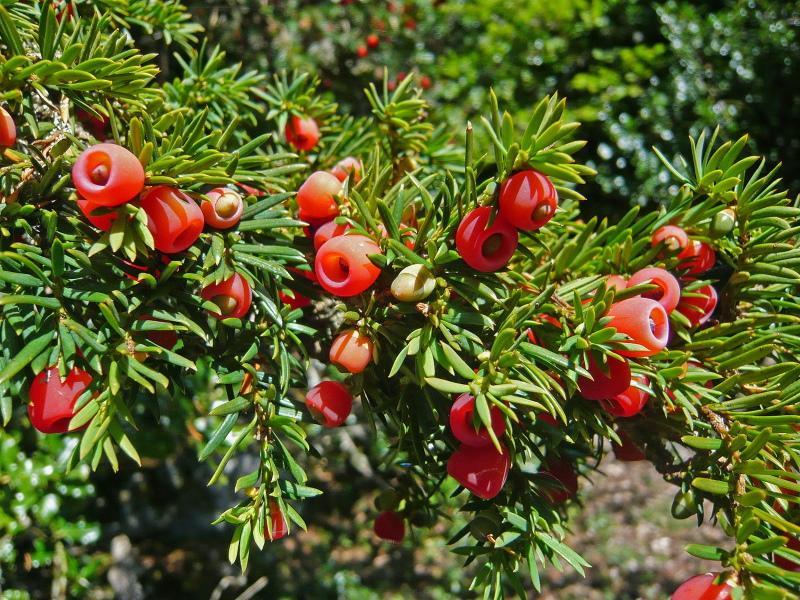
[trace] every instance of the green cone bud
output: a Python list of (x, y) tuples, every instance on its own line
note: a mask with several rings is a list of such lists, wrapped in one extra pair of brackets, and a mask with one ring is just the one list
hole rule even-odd
[(414, 264), (403, 269), (394, 280), (391, 285), (391, 293), (397, 300), (405, 302), (418, 302), (428, 297), (435, 290), (435, 279), (429, 270), (424, 266), (420, 264)]
[(697, 500), (693, 491), (689, 489), (690, 490), (679, 492), (675, 497), (671, 508), (672, 516), (677, 519), (686, 519), (697, 513)]

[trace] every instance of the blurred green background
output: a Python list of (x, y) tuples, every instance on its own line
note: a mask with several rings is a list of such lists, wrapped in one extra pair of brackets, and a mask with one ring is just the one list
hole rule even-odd
[[(688, 134), (719, 125), (727, 136), (750, 132), (754, 149), (784, 164), (782, 173), (791, 190), (800, 190), (800, 39), (800, 2), (741, 0), (647, 2), (632, 0), (325, 1), (199, 0), (188, 5), (206, 31), (207, 46), (222, 45), (231, 61), (243, 61), (245, 68), (313, 70), (346, 111), (362, 113), (369, 109), (361, 90), (370, 83), (380, 84), (385, 68), (390, 82), (406, 73), (417, 72), (435, 121), (450, 123), (454, 140), (460, 140), (466, 121), (484, 114), (490, 85), (513, 116), (524, 115), (541, 96), (556, 90), (568, 97), (572, 116), (584, 122), (585, 157), (600, 173), (585, 189), (587, 214), (615, 215), (631, 203), (654, 204), (667, 196), (666, 174), (649, 149), (655, 144), (668, 156), (686, 150)], [(195, 460), (206, 421), (191, 402), (172, 406), (163, 401), (156, 424), (141, 432), (138, 447), (151, 449), (141, 470), (126, 462), (119, 474), (82, 469), (65, 476), (62, 466), (75, 436), (42, 438), (26, 427), (22, 402), (9, 430), (0, 431), (0, 588), (3, 598), (248, 598), (468, 598), (469, 571), (444, 546), (459, 523), (436, 523), (433, 535), (394, 547), (377, 544), (371, 535), (372, 501), (377, 485), (369, 463), (384, 443), (357, 426), (310, 436), (318, 455), (307, 458), (313, 484), (327, 492), (299, 507), (311, 528), (251, 556), (251, 570), (243, 577), (226, 559), (229, 530), (209, 524), (234, 496), (226, 487), (206, 488), (209, 472)], [(647, 465), (625, 466), (609, 461), (585, 488), (585, 505), (570, 541), (595, 565), (587, 580), (552, 570), (545, 581), (549, 599), (663, 598), (688, 573), (705, 568), (682, 553), (685, 542), (717, 539), (717, 533), (668, 518), (672, 492)], [(232, 464), (231, 478), (247, 469), (247, 457)], [(201, 370), (196, 383), (198, 394), (209, 393)], [(166, 81), (173, 76), (166, 53), (161, 61)], [(144, 46), (159, 48), (159, 40), (144, 39)]]

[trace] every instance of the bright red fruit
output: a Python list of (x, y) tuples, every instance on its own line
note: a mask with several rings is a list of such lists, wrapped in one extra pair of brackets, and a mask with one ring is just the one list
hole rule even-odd
[(608, 358), (606, 373), (598, 362), (589, 354), (588, 371), (592, 375), (592, 379), (582, 376), (578, 377), (578, 392), (585, 398), (589, 400), (601, 400), (610, 399), (625, 392), (629, 388), (631, 381), (631, 370), (627, 361), (610, 357)]
[(633, 274), (628, 281), (628, 287), (647, 283), (659, 286), (660, 290), (655, 290), (652, 292), (644, 294), (643, 296), (657, 301), (663, 306), (667, 313), (671, 313), (676, 307), (680, 299), (680, 286), (677, 280), (672, 274), (665, 270), (657, 267), (653, 267), (640, 270)]
[(705, 243), (696, 240), (692, 240), (677, 256), (681, 259), (680, 268), (685, 269), (688, 274), (701, 274), (707, 271), (713, 267), (716, 261), (716, 254), (712, 247)]
[(204, 218), (202, 210), (192, 198), (180, 190), (164, 185), (151, 188), (140, 200), (140, 206), (146, 213), (148, 217), (148, 227), (153, 236), (156, 249), (167, 254), (177, 253), (186, 250), (197, 240), (204, 227)]
[(426, 75), (424, 75), (420, 77), (420, 86), (425, 90), (429, 89), (432, 85), (432, 81), (430, 77)]
[(351, 394), (345, 386), (335, 381), (323, 381), (310, 389), (306, 395), (306, 404), (313, 417), (324, 426), (330, 428), (340, 426), (350, 414), (353, 400)]
[(269, 502), (269, 528), (265, 525), (264, 535), (267, 540), (274, 541), (282, 538), (286, 536), (288, 532), (288, 527), (286, 521), (277, 501), (270, 499)]
[(648, 400), (648, 393), (638, 387), (632, 385), (634, 381), (643, 387), (647, 387), (649, 383), (648, 377), (638, 374), (632, 375), (632, 382), (628, 389), (612, 398), (600, 401), (604, 409), (613, 416), (626, 418), (631, 417), (641, 412)]
[(244, 203), (241, 195), (232, 190), (224, 188), (215, 188), (206, 193), (207, 200), (202, 201), (201, 208), (205, 222), (212, 227), (218, 229), (228, 229), (238, 224), (241, 218), (244, 207)]
[(294, 290), (291, 290), (292, 295), (291, 296), (287, 293), (283, 291), (278, 292), (279, 299), (285, 304), (289, 306), (293, 309), (308, 307), (311, 303), (310, 299), (302, 294)]
[(0, 105), (0, 148), (13, 146), (16, 142), (16, 127), (12, 116)]
[(642, 348), (637, 350), (622, 349), (618, 351), (619, 355), (634, 357), (642, 357), (651, 356), (659, 352), (666, 347), (669, 335), (669, 323), (668, 316), (663, 306), (654, 300), (640, 297), (634, 297), (612, 304), (607, 314), (611, 319), (609, 326), (616, 328), (617, 332), (627, 335), (633, 343)]
[[(77, 203), (80, 210), (91, 224), (102, 231), (106, 231), (110, 230), (118, 215), (118, 211), (113, 211), (109, 212), (107, 206), (100, 206), (82, 198), (78, 198)], [(94, 214), (96, 213), (104, 213), (102, 214)]]
[(249, 283), (241, 274), (236, 273), (227, 279), (218, 283), (209, 285), (203, 288), (200, 295), (204, 300), (213, 302), (219, 306), (221, 313), (208, 312), (210, 315), (219, 319), (232, 318), (240, 319), (248, 313), (252, 300), (252, 291)]
[(368, 54), (368, 48), (364, 45), (359, 45), (356, 49), (356, 55), (360, 58), (365, 58)]
[(319, 226), (314, 233), (313, 242), (315, 250), (319, 250), (320, 247), (331, 238), (343, 235), (352, 227), (348, 224), (337, 224), (334, 219), (326, 223)]
[(547, 176), (535, 170), (529, 169), (514, 174), (504, 182), (500, 190), (499, 203), (500, 214), (510, 223), (516, 227), (525, 231), (534, 231), (539, 229), (547, 223), (554, 215), (558, 204), (558, 197), (554, 186)]
[(668, 225), (658, 228), (652, 235), (651, 240), (651, 244), (654, 248), (663, 242), (664, 246), (672, 253), (682, 250), (688, 246), (689, 240), (687, 233), (680, 227), (672, 225)]
[(552, 504), (560, 504), (566, 501), (575, 495), (578, 489), (578, 476), (571, 464), (567, 461), (559, 458), (551, 458), (547, 463), (543, 465), (540, 474), (555, 480), (559, 486), (544, 492)]
[(298, 206), (304, 215), (317, 219), (334, 219), (339, 213), (339, 208), (335, 196), (341, 192), (342, 182), (332, 174), (324, 171), (316, 171), (310, 175), (298, 190), (296, 198)]
[[(493, 444), (485, 427), (480, 424), (476, 430), (473, 419), (475, 411), (475, 398), (466, 392), (457, 397), (450, 410), (449, 423), (454, 437), (464, 444), (475, 447), (485, 447)], [(505, 431), (505, 421), (499, 408), (491, 405), (490, 410), (491, 422), (494, 433), (498, 439), (502, 437)]]
[(698, 326), (707, 322), (713, 314), (718, 302), (718, 296), (715, 288), (710, 285), (706, 285), (700, 288), (683, 294), (676, 310), (683, 315), (691, 322), (692, 326)]
[(646, 460), (646, 457), (642, 450), (632, 441), (628, 435), (621, 431), (618, 434), (622, 443), (621, 445), (612, 442), (612, 449), (616, 458), (621, 461), (626, 462), (634, 462)]
[(510, 455), (505, 447), (500, 454), (493, 446), (485, 447), (476, 447), (462, 444), (451, 456), (447, 464), (447, 473), (457, 481), (465, 488), (482, 499), (491, 499), (499, 494), (506, 481), (510, 467)]
[(352, 174), (354, 184), (361, 180), (363, 166), (360, 160), (351, 156), (348, 156), (336, 163), (336, 164), (330, 171), (336, 178), (343, 182)]
[(492, 211), (491, 207), (479, 207), (468, 213), (462, 220), (456, 232), (456, 247), (464, 262), (474, 269), (484, 272), (493, 272), (505, 267), (511, 258), (518, 244), (518, 235), (516, 229), (499, 214), (495, 218), (493, 223), (489, 226)]
[(311, 117), (303, 118), (296, 116), (291, 116), (284, 130), (286, 141), (296, 149), (303, 151), (310, 151), (315, 147), (320, 138), (320, 133), (319, 128), (315, 120)]
[(714, 573), (708, 573), (701, 575), (697, 575), (684, 582), (671, 596), (671, 600), (732, 600), (732, 585), (727, 582), (720, 584), (713, 583), (718, 575)]
[(373, 356), (374, 346), (370, 337), (361, 333), (356, 329), (349, 329), (339, 334), (334, 340), (331, 347), (329, 355), (330, 361), (335, 364), (354, 374), (362, 372), (371, 361)]
[(138, 158), (124, 147), (111, 143), (101, 143), (92, 146), (83, 151), (72, 168), (72, 182), (81, 197), (99, 206), (117, 206), (130, 200), (143, 190), (145, 179), (144, 169)]
[(629, 284), (627, 280), (623, 277), (619, 275), (610, 275), (606, 277), (605, 285), (608, 290), (613, 289), (618, 292), (623, 290), (627, 288)]
[(42, 433), (65, 433), (69, 431), (69, 423), (74, 415), (74, 408), (78, 398), (82, 395), (92, 382), (92, 378), (89, 373), (74, 366), (65, 379), (61, 380), (57, 366), (52, 366), (37, 375), (32, 382), (29, 391), (28, 415), (32, 425)]
[(405, 535), (405, 526), (403, 518), (396, 511), (384, 511), (377, 516), (375, 520), (373, 529), (375, 534), (380, 538), (395, 543), (401, 543)]
[(380, 247), (371, 239), (362, 235), (346, 235), (332, 238), (326, 242), (319, 248), (315, 260), (315, 273), (320, 284), (325, 290), (332, 294), (343, 297), (354, 296), (368, 289), (377, 279), (381, 272), (380, 268), (371, 262), (368, 255), (381, 254)]
[(379, 39), (378, 35), (374, 34), (369, 34), (366, 39), (367, 46), (374, 49), (375, 48), (379, 45)]
[[(784, 557), (775, 555), (774, 560), (774, 564), (782, 569), (795, 572), (800, 572), (800, 563), (794, 561)], [(800, 552), (800, 539), (794, 537), (790, 537), (786, 548)]]

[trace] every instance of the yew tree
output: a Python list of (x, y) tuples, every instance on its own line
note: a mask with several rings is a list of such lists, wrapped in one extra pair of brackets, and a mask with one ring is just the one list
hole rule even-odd
[[(675, 488), (674, 516), (713, 522), (731, 538), (723, 547), (692, 545), (686, 551), (717, 563), (714, 574), (688, 579), (673, 598), (793, 598), (800, 590), (798, 406), (800, 399), (800, 266), (798, 202), (782, 189), (776, 167), (747, 152), (747, 137), (725, 141), (712, 129), (691, 140), (692, 156), (671, 162), (654, 149), (671, 175), (668, 204), (646, 211), (634, 207), (616, 222), (581, 218), (582, 186), (595, 172), (581, 162), (582, 141), (557, 92), (531, 104), (526, 122), (515, 122), (490, 92), (477, 145), (470, 122), (461, 133), (435, 124), (414, 77), (365, 89), (369, 116), (344, 115), (311, 73), (265, 73), (228, 63), (223, 52), (198, 44), (199, 31), (178, 2), (129, 2), (0, 2), (0, 412), (5, 429), (28, 428), (72, 441), (64, 470), (140, 461), (147, 430), (186, 422), (185, 434), (202, 436), (197, 458), (214, 467), (209, 484), (233, 487), (241, 500), (219, 515), (218, 526), (231, 529), (230, 559), (246, 569), (252, 552), (282, 553), (280, 539), (306, 527), (303, 502), (320, 494), (305, 472), (313, 457), (308, 437), (358, 419), (386, 443), (372, 459), (385, 484), (376, 482), (375, 538), (409, 544), (439, 518), (466, 523), (448, 543), (477, 569), (472, 586), (486, 597), (529, 596), (549, 562), (582, 572), (590, 565), (565, 543), (568, 511), (610, 450), (621, 460), (648, 460)], [(225, 466), (241, 453), (257, 457), (254, 470), (232, 480)], [(180, 71), (170, 82), (159, 79), (159, 61), (172, 51)], [(144, 34), (165, 44), (149, 54), (135, 44)], [(192, 376), (201, 364), (211, 387), (200, 391)], [(187, 426), (199, 415), (208, 420), (201, 433)]]

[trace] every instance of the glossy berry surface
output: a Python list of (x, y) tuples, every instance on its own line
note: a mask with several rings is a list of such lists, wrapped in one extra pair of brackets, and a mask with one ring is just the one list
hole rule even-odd
[(210, 315), (220, 319), (231, 318), (243, 318), (249, 311), (252, 301), (252, 292), (249, 282), (241, 275), (236, 273), (227, 279), (218, 283), (209, 285), (203, 288), (200, 295), (205, 300), (213, 302), (219, 306), (221, 314), (209, 312)]
[(80, 197), (77, 201), (77, 205), (88, 221), (95, 227), (103, 231), (109, 231), (118, 215), (118, 211), (109, 211), (107, 206), (103, 206), (95, 204)]
[(204, 217), (205, 223), (214, 228), (223, 230), (231, 228), (238, 224), (241, 218), (244, 208), (244, 203), (241, 195), (232, 190), (224, 188), (215, 188), (205, 194), (208, 199), (201, 202), (201, 209)]
[(0, 106), (0, 148), (14, 146), (16, 142), (16, 126), (12, 116), (10, 114), (4, 107)]
[(381, 254), (380, 247), (371, 239), (362, 235), (345, 235), (330, 239), (319, 248), (315, 258), (315, 274), (320, 285), (329, 293), (342, 297), (354, 296), (368, 289), (377, 279), (381, 271), (368, 257), (375, 254)]
[(296, 116), (292, 116), (287, 123), (284, 132), (287, 143), (288, 143), (296, 149), (302, 151), (309, 151), (315, 148), (320, 138), (320, 130), (315, 120), (311, 117), (303, 118)]
[[(178, 333), (171, 329), (147, 329), (145, 332), (145, 337), (148, 341), (167, 349), (171, 349), (178, 343)], [(141, 321), (150, 321), (162, 323), (164, 322), (156, 319), (149, 315), (144, 315), (138, 319)]]
[(516, 173), (504, 182), (501, 188), (499, 198), (499, 212), (510, 224), (524, 231), (534, 231), (540, 229), (554, 216), (558, 202), (558, 197), (554, 186), (547, 176), (535, 170), (530, 169)]
[(319, 250), (320, 247), (331, 238), (340, 236), (345, 234), (351, 227), (348, 223), (341, 224), (337, 224), (334, 219), (319, 226), (314, 233), (313, 239), (313, 243), (315, 250)]
[(362, 334), (356, 329), (349, 329), (339, 334), (333, 341), (329, 354), (329, 358), (332, 363), (341, 367), (352, 374), (361, 373), (372, 360), (374, 348), (373, 343), (369, 336)]
[(493, 272), (505, 267), (511, 258), (518, 245), (518, 235), (516, 229), (500, 215), (496, 215), (493, 223), (488, 225), (492, 214), (492, 207), (479, 207), (468, 213), (462, 220), (456, 232), (456, 248), (465, 263), (474, 269), (483, 272)]
[[(774, 564), (780, 568), (789, 571), (796, 572), (800, 572), (800, 559), (796, 559), (792, 560), (776, 555), (774, 559)], [(789, 537), (786, 547), (797, 552), (800, 552), (800, 539), (793, 537)]]
[(384, 511), (376, 517), (373, 528), (375, 535), (381, 539), (395, 543), (401, 543), (405, 535), (405, 524), (403, 519), (399, 514), (394, 511)]
[(499, 454), (494, 446), (482, 447), (476, 447), (463, 444), (450, 457), (447, 464), (447, 473), (461, 485), (475, 495), (484, 499), (491, 499), (498, 495), (502, 489), (506, 481), (510, 467), (510, 456), (506, 448)]
[(276, 500), (270, 499), (269, 502), (269, 513), (268, 517), (269, 523), (269, 527), (265, 526), (264, 537), (270, 541), (275, 541), (286, 536), (288, 532), (288, 527), (284, 516)]
[(617, 353), (624, 356), (637, 357), (652, 356), (665, 348), (669, 337), (669, 325), (668, 316), (663, 306), (654, 300), (640, 297), (634, 297), (612, 304), (607, 314), (611, 319), (608, 325), (630, 338), (630, 343), (637, 345), (636, 349), (619, 349)]
[(540, 474), (546, 477), (550, 480), (551, 485), (545, 494), (552, 504), (561, 504), (574, 496), (578, 490), (578, 476), (571, 464), (567, 461), (559, 458), (551, 458), (542, 467)]
[(337, 427), (344, 423), (352, 409), (352, 396), (346, 387), (340, 383), (333, 381), (322, 381), (307, 392), (306, 397), (306, 405), (313, 417), (324, 426), (330, 428)]
[(361, 180), (363, 168), (361, 161), (351, 156), (348, 156), (336, 163), (336, 164), (330, 171), (336, 178), (343, 182), (352, 174), (353, 182), (357, 183)]
[(414, 264), (403, 268), (393, 281), (390, 288), (392, 296), (402, 302), (418, 302), (425, 299), (434, 292), (436, 285), (436, 281), (433, 275), (424, 265), (418, 264)]
[[(475, 421), (475, 398), (467, 392), (458, 396), (451, 407), (449, 418), (450, 428), (455, 438), (464, 444), (476, 447), (486, 447), (492, 444), (489, 434), (485, 427), (480, 423), (476, 430)], [(501, 438), (505, 431), (505, 421), (499, 408), (490, 405), (490, 412), (492, 428), (497, 438)]]
[(367, 46), (374, 49), (375, 48), (379, 45), (379, 39), (378, 35), (374, 34), (369, 34), (366, 39)]
[[(604, 409), (610, 414), (616, 417), (626, 418), (634, 416), (642, 411), (647, 402), (649, 396), (648, 393), (640, 388), (648, 386), (649, 380), (644, 375), (636, 374), (632, 376), (631, 384), (628, 389), (612, 398), (600, 401)], [(637, 383), (639, 387), (632, 384)]]
[(697, 289), (685, 292), (682, 296), (676, 310), (688, 319), (692, 326), (698, 326), (704, 324), (711, 318), (718, 303), (718, 295), (716, 289), (710, 285), (706, 285)]
[(612, 443), (612, 449), (615, 456), (618, 460), (625, 462), (636, 462), (646, 460), (646, 457), (643, 451), (632, 441), (628, 435), (621, 431), (618, 434), (622, 443), (623, 444)]
[(689, 242), (688, 234), (680, 227), (672, 225), (667, 225), (659, 228), (651, 235), (651, 246), (656, 247), (663, 243), (667, 253), (675, 254), (679, 252), (688, 246)]
[(610, 399), (624, 392), (629, 388), (631, 381), (631, 371), (628, 362), (624, 360), (608, 357), (608, 361), (605, 369), (595, 361), (594, 357), (590, 355), (588, 361), (588, 370), (592, 377), (578, 376), (578, 390), (581, 396), (589, 400), (601, 400)]
[(315, 219), (331, 220), (339, 214), (339, 209), (335, 197), (341, 191), (342, 182), (330, 173), (323, 171), (316, 171), (310, 175), (298, 190), (296, 198), (299, 207), (303, 215)]
[(732, 588), (727, 582), (721, 584), (715, 583), (717, 574), (713, 573), (706, 573), (708, 574), (699, 575), (692, 577), (679, 586), (671, 596), (671, 600), (732, 600)]
[(167, 186), (154, 186), (140, 199), (140, 205), (148, 217), (148, 228), (153, 236), (156, 249), (163, 253), (170, 254), (181, 252), (192, 246), (199, 237), (204, 227), (204, 218), (202, 210), (192, 198), (180, 190)]
[(680, 299), (680, 295), (681, 291), (679, 282), (672, 274), (665, 270), (657, 267), (651, 267), (642, 269), (633, 274), (628, 281), (628, 287), (644, 284), (650, 284), (659, 286), (659, 289), (643, 294), (643, 297), (652, 299), (658, 301), (669, 315), (677, 306)]
[(74, 408), (78, 399), (86, 390), (93, 380), (89, 373), (74, 366), (62, 382), (57, 366), (52, 366), (38, 374), (33, 380), (29, 389), (28, 415), (34, 428), (43, 433), (66, 433), (69, 429), (69, 423), (74, 415)]
[(704, 273), (713, 267), (716, 262), (716, 254), (712, 247), (704, 242), (695, 240), (691, 240), (685, 249), (683, 249), (678, 256), (681, 260), (679, 267), (691, 275), (696, 275)]
[(608, 275), (605, 281), (605, 285), (607, 290), (613, 289), (618, 292), (623, 290), (627, 288), (629, 284), (627, 280), (623, 277), (619, 275)]
[(99, 206), (116, 206), (129, 201), (143, 190), (145, 179), (144, 169), (138, 158), (124, 147), (110, 143), (101, 143), (92, 146), (83, 151), (72, 168), (72, 183), (81, 197)]

